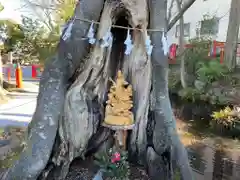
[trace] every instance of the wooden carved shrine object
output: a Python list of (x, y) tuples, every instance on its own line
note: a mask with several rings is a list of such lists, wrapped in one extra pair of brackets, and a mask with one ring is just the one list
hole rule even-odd
[(110, 89), (110, 91), (108, 94), (108, 99), (105, 111), (105, 116), (104, 123), (111, 126), (111, 125), (116, 126), (129, 126), (134, 124), (134, 117), (132, 112), (131, 111), (132, 106), (133, 108), (132, 93), (132, 86), (124, 80), (123, 73), (119, 70), (117, 74), (116, 82), (113, 82), (113, 84)]

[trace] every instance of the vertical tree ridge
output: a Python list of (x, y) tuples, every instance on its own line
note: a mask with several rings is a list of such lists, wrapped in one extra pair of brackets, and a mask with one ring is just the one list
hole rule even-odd
[[(60, 41), (58, 53), (46, 66), (41, 78), (36, 110), (29, 126), (29, 133), (27, 141), (27, 146), (21, 155), (19, 160), (8, 171), (3, 178), (7, 180), (19, 179), (36, 180), (47, 164), (51, 153), (54, 142), (60, 116), (60, 112), (62, 112), (67, 88), (68, 80), (80, 64), (79, 60), (83, 59), (86, 55), (89, 44), (83, 37), (85, 37), (89, 27), (88, 24), (79, 21), (74, 24), (71, 38), (68, 42)], [(75, 13), (76, 17), (80, 17), (90, 19), (97, 21), (99, 20), (100, 15), (103, 5), (103, 0), (96, 1), (94, 0), (81, 0), (76, 7)], [(54, 124), (51, 127), (50, 124)]]

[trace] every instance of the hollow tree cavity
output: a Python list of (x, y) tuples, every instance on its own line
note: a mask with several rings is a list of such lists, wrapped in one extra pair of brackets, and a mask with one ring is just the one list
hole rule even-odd
[[(133, 88), (134, 118), (135, 126), (129, 135), (128, 150), (130, 155), (129, 159), (135, 159), (135, 163), (146, 165), (151, 180), (172, 179), (174, 171), (178, 167), (184, 180), (192, 179), (191, 170), (185, 149), (181, 143), (176, 132), (175, 120), (172, 112), (168, 94), (168, 65), (167, 56), (164, 52), (162, 40), (166, 35), (166, 0), (123, 0), (119, 1), (111, 0), (80, 0), (76, 6), (73, 21), (72, 35), (65, 41), (61, 40), (58, 51), (46, 67), (42, 76), (36, 111), (29, 126), (27, 146), (22, 153), (20, 159), (5, 175), (5, 180), (19, 179), (34, 180), (39, 179), (43, 180), (52, 174), (56, 180), (61, 180), (65, 179), (72, 161), (79, 156), (83, 158), (87, 155), (93, 155), (96, 151), (100, 151), (111, 147), (113, 132), (101, 126), (104, 116), (104, 110), (107, 92), (109, 91), (109, 78), (114, 79), (118, 70), (122, 70), (126, 78)], [(99, 26), (95, 23), (94, 28), (96, 34), (96, 41), (95, 45), (89, 45), (86, 37), (90, 24), (82, 19), (87, 19), (100, 22)], [(131, 33), (133, 48), (129, 55), (124, 54), (126, 48), (124, 43), (128, 29), (114, 27), (113, 25), (132, 27)], [(151, 55), (148, 55), (146, 48), (146, 41), (149, 34), (154, 48)], [(108, 46), (103, 47), (104, 36), (110, 31), (113, 37)], [(147, 29), (155, 29), (154, 33), (146, 30)]]

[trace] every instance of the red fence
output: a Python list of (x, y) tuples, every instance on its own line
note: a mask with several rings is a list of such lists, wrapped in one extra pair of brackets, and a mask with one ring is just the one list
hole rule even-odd
[[(213, 41), (212, 46), (209, 50), (209, 56), (212, 57), (217, 57), (215, 56), (220, 55), (220, 63), (223, 63), (224, 59), (224, 54), (225, 42)], [(176, 63), (177, 51), (178, 46), (177, 44), (173, 44), (170, 46), (169, 55), (169, 64), (174, 64)], [(237, 57), (240, 57), (240, 44), (238, 44), (237, 51)], [(194, 46), (190, 44), (186, 44), (185, 47), (186, 48), (191, 48)]]

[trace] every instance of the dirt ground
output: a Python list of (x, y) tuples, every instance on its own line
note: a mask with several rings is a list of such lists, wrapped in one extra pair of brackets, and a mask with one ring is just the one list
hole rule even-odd
[[(200, 137), (193, 134), (188, 131), (191, 126), (185, 122), (184, 122), (179, 119), (177, 119), (176, 123), (178, 132), (181, 137), (181, 140), (183, 144), (187, 147), (198, 144), (203, 144), (207, 145), (212, 148), (214, 148), (219, 144), (220, 144), (225, 147), (224, 148), (228, 149), (229, 152), (234, 150), (235, 155), (238, 149), (239, 154), (240, 148), (235, 147), (237, 144), (240, 145), (240, 143), (235, 140), (226, 139), (215, 137), (208, 138), (204, 137)], [(83, 180), (91, 180), (95, 174), (98, 170), (98, 169), (94, 164), (93, 159), (89, 158), (87, 158), (87, 159), (83, 161), (78, 159), (74, 160), (70, 168), (70, 170), (66, 180), (74, 180), (78, 179)], [(149, 179), (143, 167), (139, 167), (132, 165), (131, 166), (131, 172), (130, 179), (133, 180), (147, 180)], [(18, 155), (20, 155), (15, 153), (11, 153), (6, 160), (7, 161), (0, 161), (0, 165), (4, 165), (6, 169), (6, 164), (9, 168), (14, 161), (18, 159)], [(13, 129), (10, 130), (13, 135), (14, 133), (15, 137), (13, 138), (19, 138), (15, 142), (19, 143), (19, 139), (23, 139), (19, 136), (22, 136), (24, 134), (22, 130), (17, 128)], [(6, 136), (2, 136), (0, 139), (8, 139), (11, 137)], [(54, 180), (53, 176), (48, 180)], [(197, 147), (196, 152), (199, 148), (199, 146), (195, 146)], [(0, 134), (1, 132), (3, 130), (0, 130)], [(212, 158), (212, 154), (210, 158), (208, 159)], [(1, 152), (1, 148), (0, 146), (0, 150)], [(0, 173), (1, 175), (1, 170)]]
[[(85, 161), (77, 160), (74, 161), (71, 166), (68, 176), (67, 176), (66, 180), (73, 180), (80, 179), (81, 176), (81, 180), (92, 180), (93, 177), (98, 170), (98, 169), (94, 164), (94, 162), (90, 159), (86, 159)], [(129, 179), (132, 180), (149, 180), (149, 179), (143, 167), (137, 167), (133, 165), (132, 165), (130, 170), (131, 172)], [(50, 179), (53, 180), (55, 179)], [(110, 180), (109, 178), (108, 180)]]

